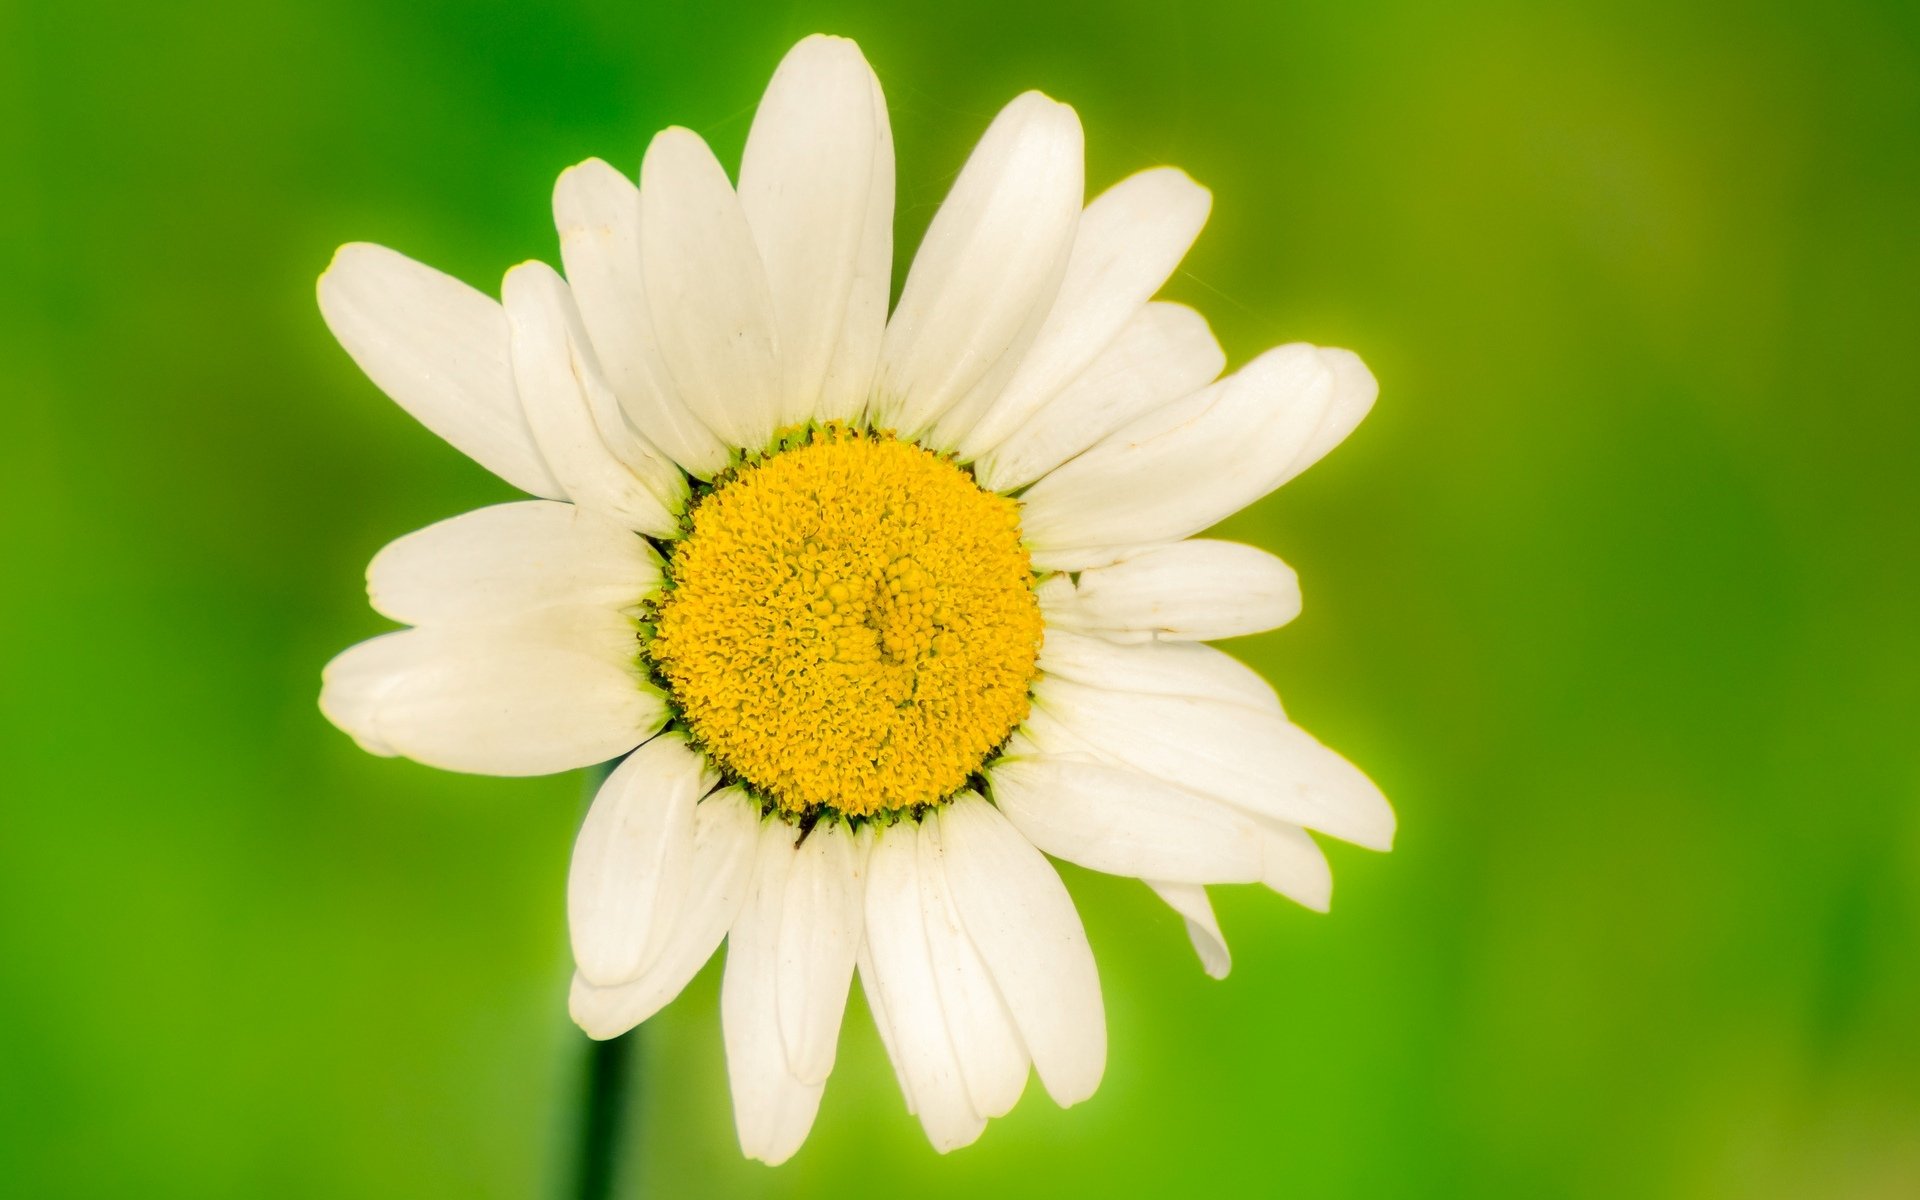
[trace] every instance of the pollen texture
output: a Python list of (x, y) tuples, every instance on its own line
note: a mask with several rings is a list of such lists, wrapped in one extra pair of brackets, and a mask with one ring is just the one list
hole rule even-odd
[(911, 809), (951, 798), (1025, 716), (1043, 629), (1013, 500), (983, 491), (966, 472), (925, 449), (884, 436), (829, 428), (737, 469), (692, 508), (690, 533), (673, 548), (649, 653), (695, 739), (715, 762), (795, 818), (831, 809), (852, 816)]

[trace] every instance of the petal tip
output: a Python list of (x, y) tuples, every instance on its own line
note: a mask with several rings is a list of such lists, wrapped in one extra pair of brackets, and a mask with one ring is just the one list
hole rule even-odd
[(1075, 107), (1037, 90), (1030, 90), (1022, 93), (1003, 107), (995, 122), (1009, 121), (1041, 126), (1051, 126), (1053, 134), (1079, 146), (1083, 137), (1081, 122)]
[(803, 54), (817, 55), (850, 56), (865, 61), (857, 41), (843, 35), (824, 32), (816, 32), (803, 38), (789, 50), (783, 61), (790, 61)]
[(337, 247), (323, 270), (316, 279), (316, 297), (324, 317), (331, 319), (330, 315), (340, 297), (339, 290), (347, 285), (345, 277), (360, 270), (373, 257), (383, 254), (391, 255), (395, 252), (376, 244), (367, 242), (348, 242)]
[(605, 160), (597, 156), (591, 156), (563, 169), (556, 178), (555, 191), (556, 199), (573, 188), (582, 185), (596, 177), (614, 176), (624, 181), (626, 177)]
[(582, 1033), (591, 1040), (599, 1042), (610, 1041), (628, 1032), (630, 1027), (614, 1022), (607, 1021), (589, 1012), (585, 1013), (570, 1007), (570, 1016)]
[(534, 287), (541, 286), (558, 279), (558, 275), (549, 264), (537, 259), (529, 259), (509, 267), (503, 274), (501, 289), (503, 303), (510, 293), (518, 293)]
[(1334, 377), (1335, 391), (1334, 403), (1339, 407), (1354, 410), (1361, 416), (1370, 410), (1377, 398), (1379, 390), (1377, 379), (1359, 356), (1351, 350), (1334, 347), (1321, 347), (1317, 351), (1320, 362)]
[(653, 159), (657, 153), (685, 154), (689, 153), (710, 154), (707, 144), (702, 136), (688, 127), (671, 125), (661, 129), (653, 136), (643, 157), (643, 172), (647, 161)]

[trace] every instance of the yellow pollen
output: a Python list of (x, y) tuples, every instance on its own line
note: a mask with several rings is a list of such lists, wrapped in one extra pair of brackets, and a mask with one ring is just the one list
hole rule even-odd
[(694, 737), (718, 764), (796, 817), (828, 809), (868, 816), (950, 799), (1025, 717), (1043, 628), (1013, 500), (986, 492), (954, 464), (912, 444), (835, 427), (739, 469), (693, 507), (690, 533), (674, 546), (649, 653)]

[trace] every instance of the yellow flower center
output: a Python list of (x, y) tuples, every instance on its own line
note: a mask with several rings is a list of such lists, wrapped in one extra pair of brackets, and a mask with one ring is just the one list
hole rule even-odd
[(796, 818), (832, 809), (847, 815), (869, 815), (942, 802), (956, 794), (1025, 716), (1043, 629), (1013, 500), (988, 493), (948, 460), (890, 436), (830, 428), (739, 469), (694, 506), (689, 534), (673, 547), (649, 653), (694, 737), (718, 765)]

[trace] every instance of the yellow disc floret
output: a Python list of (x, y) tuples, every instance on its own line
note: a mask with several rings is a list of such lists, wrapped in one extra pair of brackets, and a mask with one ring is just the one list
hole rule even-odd
[(832, 810), (852, 816), (910, 809), (951, 798), (1025, 716), (1043, 628), (1013, 500), (985, 492), (960, 468), (923, 448), (882, 435), (830, 428), (736, 470), (694, 506), (689, 534), (674, 547), (649, 653), (692, 734), (716, 763), (794, 817)]

